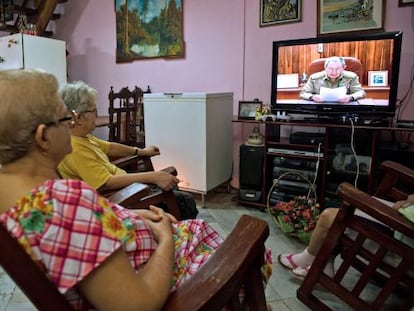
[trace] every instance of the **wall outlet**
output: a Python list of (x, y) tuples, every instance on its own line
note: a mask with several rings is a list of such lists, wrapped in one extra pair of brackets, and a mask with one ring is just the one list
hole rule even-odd
[(319, 43), (317, 47), (317, 52), (319, 53), (323, 53), (323, 48), (324, 50), (323, 45), (323, 43)]

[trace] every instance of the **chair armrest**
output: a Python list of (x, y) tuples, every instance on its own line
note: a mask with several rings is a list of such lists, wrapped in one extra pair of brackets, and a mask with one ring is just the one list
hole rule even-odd
[[(124, 168), (133, 166), (137, 167), (138, 172), (139, 171), (154, 171), (154, 170), (150, 156), (141, 156), (136, 155), (132, 156), (129, 156), (118, 158), (111, 160), (112, 163), (117, 166), (121, 168)], [(176, 168), (174, 166), (170, 166), (161, 170), (162, 171), (163, 171), (173, 175), (176, 176), (178, 175)]]
[[(406, 189), (412, 189), (412, 185), (414, 185), (414, 170), (407, 167), (398, 163), (389, 160), (381, 163), (379, 171), (383, 173), (383, 177), (374, 195), (386, 199), (395, 201), (400, 200), (404, 200), (408, 194)], [(403, 185), (406, 185), (404, 190)]]
[(351, 208), (357, 208), (393, 229), (399, 231), (414, 240), (414, 224), (408, 220), (396, 210), (384, 204), (378, 200), (356, 188), (350, 184), (345, 182), (339, 185), (337, 192), (339, 197), (349, 204)]
[(383, 162), (382, 162), (380, 166), (380, 169), (386, 173), (391, 174), (395, 176), (399, 176), (400, 178), (405, 180), (414, 184), (414, 170), (398, 163), (388, 160)]
[[(245, 273), (250, 273), (256, 269), (260, 271), (264, 256), (264, 243), (269, 233), (268, 224), (264, 221), (248, 215), (242, 215), (234, 229), (206, 263), (187, 281), (182, 284), (176, 291), (170, 294), (162, 310), (164, 311), (181, 310), (220, 310), (229, 300), (235, 293), (238, 298), (238, 290), (244, 281), (250, 282)], [(255, 310), (265, 310), (264, 292), (263, 294), (263, 307), (258, 301)], [(261, 291), (263, 292), (263, 285)]]
[(154, 170), (150, 156), (144, 156), (135, 155), (131, 156), (128, 156), (117, 158), (110, 159), (112, 163), (120, 168), (126, 168), (130, 167), (135, 171), (154, 171)]
[(144, 184), (138, 183), (134, 183), (124, 188), (119, 190), (107, 197), (107, 199), (115, 203), (126, 207), (131, 206), (135, 204), (150, 193), (151, 190), (149, 186)]

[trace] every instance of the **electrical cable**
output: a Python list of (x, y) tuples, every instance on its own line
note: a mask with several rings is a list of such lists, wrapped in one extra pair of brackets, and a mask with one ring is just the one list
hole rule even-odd
[(319, 143), (318, 146), (317, 155), (317, 159), (315, 167), (315, 175), (313, 181), (307, 195), (308, 199), (310, 195), (313, 188), (314, 193), (315, 191), (316, 193), (315, 187), (318, 175), (320, 160), (321, 159), (320, 152), (322, 143)]
[(359, 170), (359, 162), (357, 154), (355, 149), (354, 142), (355, 129), (354, 124), (352, 118), (349, 118), (349, 120), (351, 124), (351, 140), (350, 144), (353, 155), (355, 160), (356, 166), (356, 173), (354, 183), (354, 187), (358, 189), (357, 185), (360, 171)]

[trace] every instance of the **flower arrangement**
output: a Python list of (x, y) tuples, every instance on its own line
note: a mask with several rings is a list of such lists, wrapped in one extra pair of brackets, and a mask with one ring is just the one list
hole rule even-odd
[(303, 243), (308, 244), (313, 230), (315, 227), (320, 211), (320, 207), (318, 203), (315, 203), (315, 200), (304, 196), (298, 196), (287, 202), (279, 202), (275, 205), (268, 208), (271, 215), (272, 215), (275, 222), (283, 232), (295, 236)]

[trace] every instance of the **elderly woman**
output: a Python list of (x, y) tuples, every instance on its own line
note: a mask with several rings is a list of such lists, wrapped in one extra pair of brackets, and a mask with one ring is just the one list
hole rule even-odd
[(130, 211), (108, 201), (81, 180), (60, 180), (56, 172), (57, 164), (71, 151), (70, 138), (70, 128), (74, 121), (72, 113), (68, 112), (58, 93), (57, 81), (51, 74), (34, 70), (14, 70), (0, 72), (0, 188), (0, 222), (19, 242), (33, 259), (42, 267), (49, 277), (77, 310), (160, 310), (169, 293), (198, 270), (220, 244), (222, 240), (214, 230), (201, 220), (176, 221), (173, 217), (157, 207), (153, 207), (149, 210)]
[[(157, 171), (129, 173), (119, 168), (110, 161), (110, 157), (119, 157), (137, 154), (151, 156), (161, 154), (156, 146), (151, 146), (142, 149), (132, 146), (102, 140), (92, 135), (97, 115), (96, 101), (97, 91), (82, 81), (64, 84), (59, 92), (67, 108), (76, 112), (78, 116), (71, 129), (71, 142), (73, 150), (58, 164), (58, 172), (63, 178), (81, 179), (98, 191), (110, 191), (125, 187), (135, 182), (153, 184), (165, 190), (173, 190), (182, 219), (196, 218), (198, 211), (192, 195), (186, 192), (174, 189), (179, 181), (177, 177), (162, 171)], [(167, 205), (160, 205), (164, 210), (168, 211)]]

